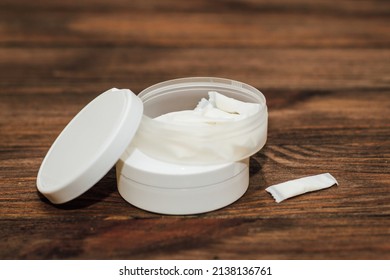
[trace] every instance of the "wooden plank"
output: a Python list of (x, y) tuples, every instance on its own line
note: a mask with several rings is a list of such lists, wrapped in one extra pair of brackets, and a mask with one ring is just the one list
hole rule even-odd
[[(295, 89), (317, 93), (335, 89), (388, 89), (390, 82), (389, 78), (390, 64), (383, 62), (390, 61), (390, 52), (385, 49), (323, 49), (319, 50), (295, 49), (285, 49), (267, 50), (249, 49), (245, 50), (210, 48), (206, 49), (186, 48), (175, 50), (169, 49), (117, 48), (113, 49), (85, 48), (69, 48), (65, 49), (49, 48), (37, 48), (26, 50), (22, 48), (0, 48), (0, 56), (3, 72), (0, 87), (4, 89), (0, 94), (16, 94), (18, 88), (24, 88), (23, 92), (57, 93), (64, 94), (77, 92), (81, 94), (95, 95), (111, 87), (130, 88), (136, 93), (158, 82), (175, 78), (193, 76), (214, 76), (230, 78), (248, 83), (262, 90), (267, 97), (270, 89), (288, 90)], [(296, 96), (289, 98), (290, 92), (283, 95), (282, 102), (291, 102)], [(20, 76), (23, 76), (23, 83), (20, 83)]]
[(191, 4), (174, 1), (147, 1), (136, 1), (129, 4), (119, 0), (109, 4), (99, 0), (98, 4), (82, 1), (72, 3), (45, 1), (39, 4), (27, 1), (23, 4), (12, 1), (4, 1), (0, 10), (0, 46), (75, 46), (79, 47), (92, 46), (142, 46), (165, 47), (286, 47), (387, 47), (390, 39), (388, 24), (390, 5), (385, 1), (338, 1), (337, 5), (323, 1), (315, 4), (304, 1), (295, 2), (291, 1), (264, 2), (248, 1), (224, 1), (220, 2), (200, 1)]
[[(377, 217), (369, 218), (357, 217), (353, 219), (342, 217), (290, 218), (252, 219), (184, 218), (105, 220), (92, 219), (78, 220), (77, 227), (69, 227), (68, 223), (74, 223), (71, 217), (61, 219), (39, 220), (22, 220), (23, 224), (13, 230), (13, 234), (5, 237), (0, 245), (2, 258), (12, 259), (16, 257), (24, 259), (170, 259), (362, 259), (390, 258), (388, 243), (383, 243), (390, 233), (386, 219)], [(1, 221), (2, 226), (13, 227), (14, 220)]]

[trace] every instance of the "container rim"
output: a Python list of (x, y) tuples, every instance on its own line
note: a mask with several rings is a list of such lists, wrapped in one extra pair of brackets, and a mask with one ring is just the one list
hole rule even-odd
[(173, 90), (195, 87), (214, 87), (219, 86), (223, 88), (244, 92), (252, 96), (258, 100), (259, 104), (266, 106), (266, 100), (264, 96), (261, 91), (254, 87), (248, 84), (238, 81), (230, 79), (225, 78), (213, 77), (187, 77), (185, 78), (181, 78), (164, 81), (150, 86), (143, 90), (138, 94), (138, 97), (145, 101), (152, 97), (157, 93), (159, 94)]

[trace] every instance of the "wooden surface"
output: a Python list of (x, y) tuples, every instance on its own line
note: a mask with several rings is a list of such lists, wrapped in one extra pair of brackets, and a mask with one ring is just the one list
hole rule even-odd
[[(0, 0), (0, 258), (5, 259), (390, 259), (390, 1), (310, 1), (306, 0), (248, 1), (143, 1), (106, 0), (90, 1), (26, 1)], [(118, 195), (114, 170), (110, 171), (95, 187), (73, 202), (55, 207), (37, 193), (35, 182), (39, 166), (52, 142), (67, 123), (86, 103), (110, 87), (129, 88), (137, 92), (160, 81), (187, 76), (214, 76), (235, 79), (255, 86), (266, 95), (269, 111), (269, 133), (267, 146), (251, 158), (250, 186), (246, 194), (236, 203), (214, 212), (191, 216), (166, 216), (145, 212), (127, 203)], [(265, 190), (268, 185), (328, 171), (338, 179), (339, 186), (293, 198), (277, 204)]]

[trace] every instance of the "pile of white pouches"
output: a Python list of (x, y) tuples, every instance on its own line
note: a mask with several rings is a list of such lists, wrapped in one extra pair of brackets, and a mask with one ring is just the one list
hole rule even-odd
[(208, 91), (209, 99), (202, 98), (194, 110), (186, 110), (167, 113), (154, 119), (168, 123), (198, 125), (218, 125), (216, 124), (240, 120), (244, 119), (257, 113), (260, 109), (260, 104), (243, 102), (232, 98), (227, 97), (215, 91)]
[(175, 111), (153, 118), (144, 115), (143, 119), (132, 144), (147, 155), (163, 161), (183, 164), (198, 165), (228, 163), (246, 159), (258, 151), (264, 146), (267, 136), (267, 125), (268, 115), (265, 103), (253, 103), (243, 102), (223, 95), (214, 91), (210, 91), (208, 100), (204, 98), (198, 101), (193, 110)]

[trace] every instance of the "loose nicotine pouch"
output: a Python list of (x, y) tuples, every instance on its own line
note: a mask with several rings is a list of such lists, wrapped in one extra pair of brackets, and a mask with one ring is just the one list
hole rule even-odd
[(278, 184), (270, 186), (265, 190), (270, 193), (273, 197), (277, 203), (289, 198), (303, 194), (309, 192), (316, 191), (327, 188), (331, 187), (331, 186), (339, 183), (336, 180), (331, 174), (327, 173), (322, 173), (324, 174), (315, 175), (301, 178), (292, 180)]
[[(231, 80), (218, 78), (185, 78), (160, 83), (146, 89), (137, 96), (128, 89), (110, 89), (94, 99), (75, 116), (53, 143), (42, 163), (37, 176), (37, 186), (39, 191), (55, 204), (65, 203), (76, 198), (92, 187), (116, 164), (117, 184), (120, 195), (132, 205), (148, 211), (165, 214), (193, 214), (207, 212), (224, 207), (235, 201), (245, 193), (249, 184), (249, 157), (261, 149), (266, 142), (268, 117), (265, 98), (262, 93), (253, 87), (243, 83)], [(254, 114), (244, 119), (213, 126), (204, 126), (190, 130), (187, 125), (163, 123), (154, 118), (168, 113), (183, 110), (192, 110), (201, 99), (207, 98), (209, 91), (214, 91), (243, 102), (259, 104), (259, 110)]]

